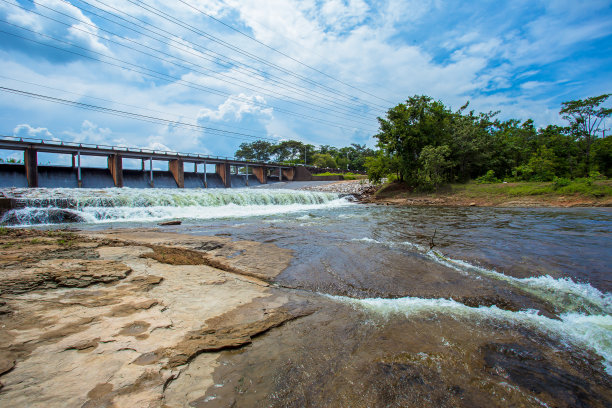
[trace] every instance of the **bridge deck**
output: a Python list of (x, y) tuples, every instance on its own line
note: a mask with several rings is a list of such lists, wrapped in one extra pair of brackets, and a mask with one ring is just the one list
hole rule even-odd
[(244, 160), (234, 158), (208, 155), (153, 150), (144, 148), (134, 148), (104, 145), (82, 144), (70, 142), (56, 141), (52, 141), (40, 139), (21, 138), (13, 137), (4, 137), (0, 139), (0, 149), (7, 150), (25, 150), (30, 149), (39, 152), (63, 154), (95, 156), (104, 156), (119, 155), (124, 158), (132, 159), (151, 160), (162, 160), (166, 161), (179, 160), (183, 162), (202, 164), (202, 163), (213, 164), (228, 164), (234, 166), (251, 166), (288, 169), (295, 166), (271, 162), (263, 162)]

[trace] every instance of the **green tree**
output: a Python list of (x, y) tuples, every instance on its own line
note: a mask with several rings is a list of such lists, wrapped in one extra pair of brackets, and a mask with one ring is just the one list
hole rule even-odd
[(273, 145), (267, 141), (258, 140), (250, 143), (244, 143), (240, 144), (239, 149), (235, 153), (235, 157), (241, 159), (248, 160), (265, 161), (269, 161)]
[(367, 169), (368, 179), (374, 183), (379, 183), (384, 178), (391, 172), (390, 163), (391, 163), (391, 159), (385, 155), (381, 150), (378, 155), (374, 156), (367, 157), (365, 160), (365, 165)]
[(555, 178), (554, 163), (554, 154), (552, 150), (545, 147), (541, 147), (538, 152), (533, 154), (528, 162), (528, 166), (532, 172), (531, 181), (551, 181)]
[(283, 162), (290, 161), (298, 161), (300, 156), (300, 151), (303, 150), (303, 143), (298, 141), (292, 140), (286, 140), (272, 147), (271, 152), (277, 161)]
[(574, 100), (562, 103), (562, 108), (560, 112), (564, 119), (569, 121), (571, 130), (577, 140), (581, 141), (585, 166), (585, 175), (589, 174), (591, 170), (591, 147), (597, 136), (601, 131), (600, 127), (604, 119), (612, 115), (612, 109), (600, 106), (609, 98), (611, 94), (604, 94), (599, 96), (587, 98), (583, 100)]
[(321, 168), (337, 168), (337, 165), (335, 159), (328, 153), (323, 154), (321, 153), (315, 153), (313, 156), (313, 162), (314, 166)]
[(420, 154), (419, 160), (420, 168), (418, 172), (419, 182), (419, 187), (424, 190), (432, 190), (437, 188), (444, 182), (448, 180), (445, 174), (446, 170), (452, 163), (448, 160), (452, 150), (446, 145), (436, 147), (429, 145), (423, 148)]
[(405, 104), (401, 103), (387, 112), (386, 119), (379, 118), (380, 132), (375, 136), (378, 140), (378, 145), (386, 151), (391, 156), (396, 156), (399, 160), (400, 172), (403, 179), (412, 183), (418, 183), (419, 155), (424, 147), (430, 144), (440, 144), (448, 134), (452, 114), (442, 103), (426, 96), (415, 96), (408, 99)]
[(592, 161), (595, 169), (607, 177), (612, 177), (612, 137), (607, 137), (595, 140), (592, 146)]

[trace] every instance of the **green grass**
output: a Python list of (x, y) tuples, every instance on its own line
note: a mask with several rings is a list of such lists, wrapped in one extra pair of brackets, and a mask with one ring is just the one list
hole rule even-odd
[(344, 177), (344, 180), (348, 180), (365, 179), (367, 178), (367, 175), (357, 174), (349, 172), (345, 173), (336, 173), (324, 172), (326, 173), (321, 173), (313, 174), (313, 176), (339, 176), (339, 175)]
[(597, 181), (593, 181), (589, 179), (577, 179), (571, 181), (568, 185), (560, 187), (555, 186), (554, 182), (519, 182), (509, 183), (479, 184), (472, 182), (464, 184), (454, 184), (450, 186), (452, 193), (461, 193), (467, 196), (473, 197), (477, 197), (485, 195), (518, 197), (550, 195), (548, 196), (575, 195), (580, 195), (592, 198), (600, 198), (612, 196), (612, 180)]
[(612, 197), (612, 180), (575, 179), (571, 181), (566, 185), (560, 186), (552, 182), (521, 182), (499, 183), (478, 183), (474, 181), (462, 184), (451, 184), (440, 187), (435, 193), (415, 193), (406, 184), (394, 183), (386, 184), (375, 195), (380, 198), (406, 198), (412, 196), (445, 196), (454, 195), (468, 198), (507, 197), (526, 197), (533, 196), (548, 197), (571, 196), (580, 196), (588, 198), (601, 198)]

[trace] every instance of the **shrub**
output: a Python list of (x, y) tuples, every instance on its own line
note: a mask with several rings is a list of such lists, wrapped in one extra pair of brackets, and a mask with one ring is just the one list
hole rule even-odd
[(553, 186), (555, 190), (556, 190), (562, 187), (565, 187), (571, 184), (571, 180), (567, 178), (559, 177), (555, 177), (553, 180)]
[(476, 182), (480, 184), (491, 183), (498, 183), (501, 181), (495, 177), (495, 174), (493, 170), (488, 170), (486, 174), (477, 178)]

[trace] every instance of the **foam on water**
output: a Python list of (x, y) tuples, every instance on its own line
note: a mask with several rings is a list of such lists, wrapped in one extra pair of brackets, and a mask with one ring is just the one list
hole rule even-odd
[(365, 237), (353, 241), (371, 244), (384, 245), (390, 247), (405, 247), (415, 249), (429, 257), (433, 261), (453, 269), (464, 274), (474, 274), (487, 277), (505, 282), (551, 304), (563, 312), (585, 312), (591, 314), (612, 314), (612, 293), (603, 293), (587, 283), (578, 283), (569, 278), (561, 278), (557, 279), (547, 275), (527, 278), (517, 278), (489, 269), (474, 265), (462, 260), (458, 260), (447, 257), (437, 250), (430, 250), (420, 245), (408, 242), (384, 242)]
[(574, 282), (571, 278), (554, 278), (549, 275), (525, 278), (517, 278), (489, 269), (476, 266), (464, 261), (449, 258), (437, 251), (431, 250), (426, 253), (430, 258), (439, 263), (462, 272), (474, 273), (503, 281), (550, 303), (565, 312), (586, 312), (590, 314), (612, 314), (612, 293), (603, 293), (587, 283)]
[(442, 314), (458, 319), (464, 319), (476, 322), (504, 322), (525, 326), (559, 339), (568, 344), (589, 348), (599, 355), (604, 359), (606, 371), (612, 375), (612, 315), (588, 315), (571, 312), (561, 314), (559, 320), (549, 318), (538, 314), (532, 310), (514, 312), (500, 309), (495, 306), (487, 307), (470, 307), (456, 301), (447, 299), (428, 299), (409, 297), (394, 299), (378, 298), (358, 299), (341, 296), (323, 295), (336, 301), (349, 304), (357, 308), (373, 313), (386, 319), (394, 316), (435, 315)]
[(10, 191), (23, 208), (12, 210), (6, 213), (0, 222), (15, 225), (28, 225), (58, 223), (68, 220), (91, 223), (101, 223), (117, 221), (145, 222), (172, 219), (198, 219), (235, 218), (297, 212), (325, 208), (333, 208), (352, 205), (349, 201), (333, 193), (288, 190), (218, 189), (148, 189), (112, 188), (110, 189), (34, 189), (21, 191), (15, 190)]

